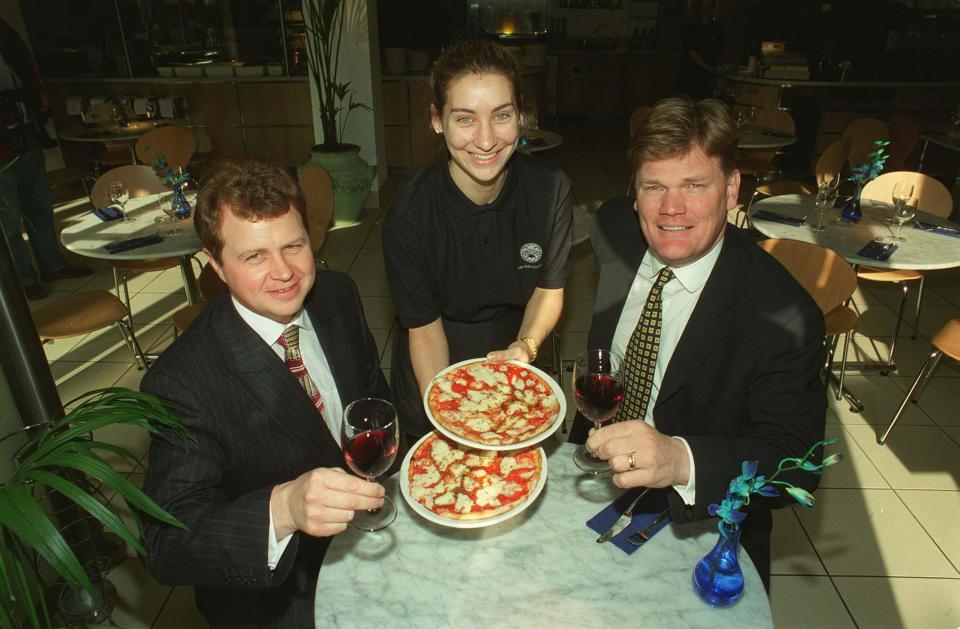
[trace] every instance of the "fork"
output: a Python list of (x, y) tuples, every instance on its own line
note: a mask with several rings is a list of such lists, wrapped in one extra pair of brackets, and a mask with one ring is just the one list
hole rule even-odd
[(664, 519), (669, 516), (669, 509), (659, 514), (649, 525), (642, 530), (632, 534), (626, 538), (627, 542), (635, 546), (640, 546), (647, 542), (652, 536), (653, 529)]

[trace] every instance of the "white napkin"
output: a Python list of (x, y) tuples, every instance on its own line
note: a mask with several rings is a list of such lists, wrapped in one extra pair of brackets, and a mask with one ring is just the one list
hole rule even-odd
[(82, 115), (83, 108), (82, 103), (82, 99), (79, 97), (68, 97), (65, 102), (66, 108), (66, 113), (69, 115)]
[(161, 117), (166, 118), (174, 118), (174, 106), (172, 98), (167, 97), (165, 98), (159, 98), (159, 108)]
[(147, 107), (147, 98), (143, 97), (135, 97), (133, 100), (133, 109), (134, 113), (138, 115), (142, 115), (146, 113)]

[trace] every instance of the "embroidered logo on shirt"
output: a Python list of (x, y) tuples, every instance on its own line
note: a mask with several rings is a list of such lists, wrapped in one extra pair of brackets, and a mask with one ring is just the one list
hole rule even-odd
[(532, 243), (527, 243), (521, 246), (520, 251), (521, 260), (529, 264), (534, 264), (540, 261), (542, 257), (542, 249), (539, 244), (530, 242)]

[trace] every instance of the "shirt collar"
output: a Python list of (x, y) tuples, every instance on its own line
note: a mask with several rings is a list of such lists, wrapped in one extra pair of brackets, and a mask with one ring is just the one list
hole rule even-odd
[(231, 296), (233, 304), (240, 316), (269, 347), (275, 345), (283, 332), (291, 325), (297, 325), (303, 331), (313, 332), (314, 328), (310, 319), (302, 307), (299, 313), (287, 324), (282, 324), (252, 311), (241, 303), (235, 297)]
[(488, 204), (478, 205), (466, 196), (453, 179), (449, 169), (449, 158), (442, 163), (442, 173), (445, 192), (452, 202), (451, 207), (467, 216), (490, 211), (506, 211), (515, 210), (515, 195), (513, 190), (516, 185), (515, 167), (517, 154), (513, 153), (506, 167), (504, 184), (496, 198)]
[[(693, 293), (701, 289), (708, 279), (719, 256), (723, 242), (722, 237), (707, 254), (692, 263), (680, 268), (671, 267), (677, 280), (688, 293)], [(641, 262), (638, 272), (649, 278), (654, 278), (666, 264), (658, 258), (649, 247)]]

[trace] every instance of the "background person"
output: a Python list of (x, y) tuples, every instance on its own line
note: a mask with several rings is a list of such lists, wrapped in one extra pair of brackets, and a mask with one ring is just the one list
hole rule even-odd
[(563, 289), (568, 273), (572, 215), (570, 182), (565, 174), (528, 155), (515, 153), (520, 139), (519, 75), (515, 62), (502, 47), (487, 41), (463, 41), (447, 47), (433, 66), (431, 120), (435, 133), (443, 133), (448, 155), (439, 163), (420, 174), (399, 193), (384, 224), (384, 250), (386, 269), (399, 327), (392, 354), (391, 385), (406, 434), (416, 438), (430, 430), (422, 405), (422, 392), (432, 377), (448, 365), (470, 358), (488, 356), (495, 359), (533, 362), (541, 343), (555, 325), (562, 311)]
[[(672, 522), (680, 524), (706, 519), (708, 505), (722, 501), (730, 481), (740, 473), (743, 460), (759, 460), (759, 473), (772, 474), (783, 457), (800, 457), (824, 435), (826, 400), (819, 372), (825, 360), (823, 316), (815, 303), (784, 267), (756, 245), (751, 236), (726, 222), (727, 211), (736, 206), (740, 177), (735, 168), (736, 130), (725, 106), (718, 101), (669, 98), (657, 103), (633, 139), (629, 157), (635, 171), (636, 199), (612, 199), (599, 209), (590, 235), (600, 273), (588, 348), (611, 348), (624, 357), (621, 370), (626, 394), (614, 422), (591, 434), (586, 447), (610, 463), (617, 486), (666, 488)], [(740, 539), (769, 589), (771, 501), (753, 501)], [(581, 443), (587, 435), (588, 421), (578, 414), (569, 440)], [(812, 492), (818, 482), (818, 475), (800, 474), (785, 479)], [(794, 504), (788, 495), (779, 505)]]
[(145, 375), (140, 389), (160, 396), (196, 438), (196, 442), (153, 437), (144, 491), (187, 526), (186, 531), (153, 522), (147, 526), (147, 564), (153, 576), (162, 583), (195, 586), (197, 606), (213, 627), (313, 627), (316, 578), (331, 536), (344, 530), (356, 510), (381, 507), (384, 488), (346, 473), (339, 443), (342, 407), (361, 397), (389, 397), (374, 340), (366, 324), (357, 290), (349, 276), (332, 272), (316, 274), (306, 226), (304, 198), (294, 179), (279, 165), (250, 159), (224, 160), (213, 166), (199, 194), (194, 222), (212, 266), (230, 290), (213, 302), (163, 354)]

